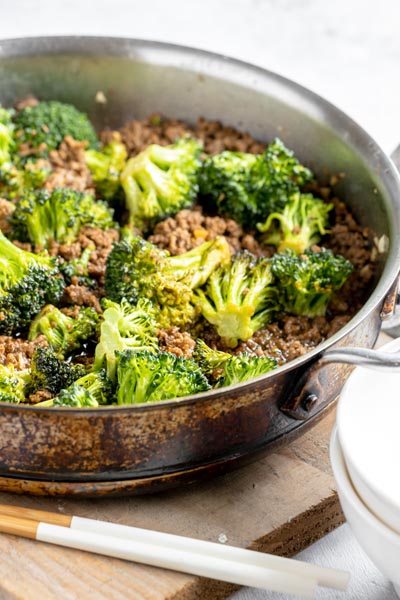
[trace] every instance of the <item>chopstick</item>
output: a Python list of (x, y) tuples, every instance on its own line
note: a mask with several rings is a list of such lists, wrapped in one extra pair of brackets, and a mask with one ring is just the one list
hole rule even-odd
[(317, 584), (341, 590), (345, 589), (349, 580), (347, 573), (281, 557), (179, 536), (91, 519), (7, 505), (0, 505), (0, 531), (71, 547), (152, 565), (239, 584), (308, 597), (313, 597)]
[(12, 534), (44, 542), (137, 562), (236, 584), (270, 590), (287, 594), (294, 594), (307, 598), (314, 598), (317, 581), (307, 576), (302, 576), (271, 569), (257, 567), (246, 563), (241, 566), (236, 562), (160, 546), (118, 537), (109, 536), (42, 522), (24, 518), (0, 514), (0, 532)]

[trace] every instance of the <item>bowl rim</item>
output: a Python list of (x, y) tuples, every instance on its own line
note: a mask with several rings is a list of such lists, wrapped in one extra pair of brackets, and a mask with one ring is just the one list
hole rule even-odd
[[(365, 367), (356, 367), (345, 384), (338, 403), (336, 420), (337, 426), (337, 433), (341, 450), (349, 478), (350, 478), (350, 469), (354, 472), (365, 487), (376, 498), (378, 502), (385, 505), (390, 513), (394, 512), (399, 513), (400, 509), (400, 499), (396, 500), (394, 494), (390, 492), (386, 493), (384, 489), (373, 479), (368, 477), (368, 471), (364, 462), (360, 463), (359, 454), (355, 457), (351, 449), (349, 436), (344, 437), (344, 416), (348, 403), (352, 399), (346, 400), (349, 389), (354, 382), (356, 374), (360, 375), (364, 373), (368, 376), (376, 376), (373, 371)], [(384, 352), (395, 350), (400, 351), (400, 338), (395, 338), (378, 349)], [(395, 376), (400, 377), (400, 370), (392, 372)], [(386, 373), (380, 372), (376, 375), (383, 378)], [(358, 492), (361, 499), (367, 505), (367, 501), (363, 499), (361, 493)], [(391, 527), (389, 522), (386, 518), (385, 522)], [(349, 422), (349, 418), (345, 421)]]
[[(309, 111), (314, 110), (327, 126), (340, 128), (349, 133), (345, 140), (367, 165), (372, 155), (379, 164), (376, 174), (390, 199), (393, 219), (389, 219), (390, 237), (395, 239), (400, 237), (400, 176), (394, 164), (373, 138), (355, 121), (332, 103), (307, 88), (292, 80), (262, 67), (222, 54), (188, 46), (144, 39), (124, 37), (89, 35), (63, 35), (61, 36), (44, 36), (16, 37), (0, 40), (0, 69), (2, 61), (14, 58), (25, 58), (50, 55), (56, 60), (58, 56), (119, 56), (134, 60), (131, 51), (140, 49), (143, 51), (138, 58), (141, 63), (145, 60), (145, 51), (171, 52), (187, 58), (192, 57), (210, 59), (234, 71), (244, 70), (274, 84), (290, 93), (295, 94), (305, 102)], [(94, 416), (106, 413), (110, 410), (133, 410), (141, 412), (163, 407), (174, 408), (208, 400), (215, 396), (234, 396), (245, 391), (250, 392), (256, 389), (261, 382), (267, 382), (275, 376), (292, 371), (320, 357), (322, 353), (355, 329), (367, 316), (383, 302), (390, 288), (398, 277), (400, 260), (400, 244), (391, 244), (382, 273), (375, 287), (362, 309), (357, 312), (348, 323), (332, 336), (305, 354), (274, 370), (251, 381), (175, 399), (166, 400), (155, 404), (117, 405), (78, 409), (57, 407), (55, 411), (72, 415), (88, 413)], [(15, 411), (28, 411), (33, 410), (38, 413), (54, 413), (55, 408), (28, 406), (23, 404), (13, 405), (0, 403), (1, 409), (11, 409)], [(394, 210), (397, 202), (398, 210)]]
[(337, 426), (335, 426), (332, 432), (330, 442), (330, 457), (332, 469), (339, 492), (344, 495), (346, 499), (352, 507), (368, 525), (391, 543), (400, 546), (400, 535), (393, 530), (377, 516), (370, 511), (358, 494), (351, 480), (346, 466), (342, 448), (341, 449)]

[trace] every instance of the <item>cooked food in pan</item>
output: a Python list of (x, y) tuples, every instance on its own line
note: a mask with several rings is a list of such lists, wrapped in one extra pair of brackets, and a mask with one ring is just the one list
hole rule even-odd
[(87, 116), (71, 105), (29, 98), (12, 109), (0, 109), (0, 401), (48, 407), (92, 407), (164, 401), (247, 381), (305, 353), (342, 327), (363, 304), (373, 277), (374, 256), (370, 249), (369, 232), (361, 228), (334, 192), (337, 175), (323, 186), (278, 138), (266, 146), (229, 127), (202, 119), (194, 127), (156, 115), (141, 121), (134, 120), (117, 131), (104, 130), (98, 137)]

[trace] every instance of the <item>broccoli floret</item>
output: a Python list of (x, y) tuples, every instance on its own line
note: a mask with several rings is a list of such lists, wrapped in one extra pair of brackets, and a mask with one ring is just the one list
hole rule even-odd
[(12, 124), (12, 120), (15, 114), (15, 110), (13, 109), (5, 108), (0, 105), (0, 123), (9, 126), (13, 126)]
[(100, 151), (90, 149), (85, 151), (85, 157), (86, 163), (91, 171), (92, 177), (98, 191), (103, 198), (109, 200), (116, 196), (120, 188), (120, 175), (125, 165), (127, 158), (127, 153), (125, 145), (121, 142), (119, 137), (107, 145)]
[(36, 407), (45, 406), (80, 408), (97, 408), (99, 404), (95, 396), (87, 389), (77, 383), (74, 383), (66, 389), (61, 390), (55, 398), (35, 405)]
[(202, 340), (198, 338), (192, 357), (199, 365), (203, 372), (209, 379), (214, 388), (218, 388), (244, 382), (255, 378), (272, 370), (277, 367), (277, 361), (271, 357), (265, 356), (251, 356), (245, 353), (234, 355), (217, 350), (213, 350)]
[(16, 114), (14, 118), (15, 132), (15, 137), (17, 144), (29, 144), (31, 155), (46, 157), (50, 151), (59, 147), (65, 136), (69, 136), (78, 141), (87, 141), (90, 148), (98, 148), (98, 141), (96, 133), (86, 114), (79, 111), (74, 106), (56, 101), (43, 101), (34, 106), (27, 106)]
[(18, 171), (12, 162), (11, 155), (14, 149), (13, 130), (9, 114), (6, 110), (0, 107), (0, 196), (3, 197), (10, 198), (14, 189), (17, 187)]
[(76, 317), (68, 316), (52, 305), (46, 305), (31, 323), (28, 339), (32, 341), (36, 339), (38, 335), (44, 335), (50, 348), (60, 355), (65, 356), (81, 346), (83, 342), (94, 336), (99, 319), (98, 313), (91, 307), (80, 307)]
[(328, 215), (333, 208), (333, 204), (328, 204), (321, 200), (314, 197), (310, 194), (295, 193), (292, 197), (286, 204), (281, 212), (277, 212), (271, 213), (265, 223), (257, 225), (258, 230), (267, 233), (264, 239), (264, 243), (276, 245), (279, 253), (288, 248), (294, 250), (297, 254), (302, 254), (306, 249), (319, 242), (321, 236), (327, 233)]
[(41, 187), (48, 176), (50, 172), (50, 168), (41, 161), (38, 162), (29, 158), (22, 163), (21, 157), (15, 154), (16, 148), (13, 136), (14, 132), (14, 126), (11, 121), (11, 113), (0, 107), (0, 196), (13, 199), (19, 196), (24, 190), (37, 188)]
[(128, 161), (121, 175), (121, 182), (126, 198), (126, 206), (129, 212), (129, 219), (131, 224), (140, 229), (149, 229), (157, 222), (174, 215), (184, 208), (190, 207), (198, 192), (198, 173), (200, 166), (200, 158), (201, 144), (196, 140), (183, 138), (168, 146), (150, 145), (142, 152)]
[(15, 199), (19, 197), (27, 191), (41, 188), (49, 175), (51, 170), (47, 164), (40, 160), (38, 161), (29, 160), (25, 164), (21, 165), (18, 157), (15, 157), (15, 163), (7, 162), (0, 165), (0, 196), (10, 199)]
[(29, 369), (18, 371), (14, 369), (13, 365), (0, 365), (0, 402), (14, 403), (17, 404), (26, 401), (26, 393), (30, 378), (30, 373)]
[(13, 227), (13, 236), (20, 241), (30, 242), (39, 247), (47, 247), (51, 240), (64, 244), (73, 243), (77, 238), (80, 229), (84, 226), (91, 226), (106, 229), (114, 226), (112, 209), (104, 202), (95, 200), (92, 195), (65, 188), (57, 188), (51, 191), (43, 190), (27, 192), (18, 199), (15, 210), (10, 221)]
[(28, 326), (33, 316), (37, 314), (46, 303), (56, 303), (60, 298), (63, 292), (65, 283), (59, 272), (56, 259), (46, 255), (37, 255), (23, 250), (17, 247), (0, 232), (0, 333), (9, 334), (15, 330)]
[(217, 377), (220, 376), (221, 370), (226, 363), (232, 356), (230, 353), (212, 349), (201, 339), (197, 339), (195, 347), (192, 354), (192, 357), (199, 365), (204, 374), (209, 378), (214, 379), (214, 374), (217, 373)]
[(252, 168), (257, 164), (257, 156), (253, 154), (238, 152), (225, 151), (220, 154), (207, 158), (204, 162), (199, 177), (200, 193), (206, 201), (215, 206), (221, 214), (228, 215), (245, 226), (254, 222), (258, 211), (256, 198), (252, 194), (251, 176)]
[(4, 115), (2, 116), (4, 109), (0, 109), (0, 166), (11, 161), (11, 154), (14, 150), (13, 133), (13, 128), (11, 122), (7, 122), (7, 121)]
[(297, 255), (293, 250), (287, 250), (282, 253), (276, 253), (273, 257), (271, 263), (271, 271), (278, 281), (280, 292), (280, 299), (283, 309), (289, 313), (311, 317), (325, 315), (328, 304), (334, 292), (340, 289), (353, 270), (352, 264), (342, 256), (333, 254), (330, 250), (322, 248), (318, 253), (307, 249), (303, 255)]
[(118, 381), (117, 400), (118, 404), (133, 404), (149, 402), (157, 402), (173, 398), (177, 398), (201, 392), (210, 388), (208, 381), (195, 361), (166, 352), (153, 353), (144, 351), (140, 352), (135, 352), (130, 349), (118, 354), (118, 362), (117, 377)]
[(36, 406), (70, 407), (75, 408), (84, 407), (95, 408), (100, 405), (109, 404), (113, 397), (114, 391), (114, 387), (103, 369), (102, 371), (96, 372), (91, 372), (78, 379), (67, 388), (60, 391), (58, 395), (53, 399), (39, 403)]
[(137, 236), (131, 236), (115, 244), (108, 258), (105, 279), (106, 296), (116, 301), (126, 298), (134, 306), (142, 296), (149, 298), (156, 308), (158, 321), (161, 327), (183, 326), (193, 321), (196, 316), (196, 311), (191, 302), (194, 288), (205, 283), (211, 272), (221, 265), (230, 261), (230, 252), (226, 239), (222, 236), (201, 245), (185, 254), (173, 256)]
[(200, 192), (202, 196), (216, 207), (219, 212), (233, 218), (246, 227), (253, 227), (259, 222), (263, 222), (270, 213), (281, 210), (293, 194), (299, 191), (300, 187), (313, 178), (311, 171), (300, 164), (291, 151), (285, 147), (281, 140), (277, 139), (267, 147), (263, 154), (257, 155), (226, 151), (218, 155), (208, 158), (204, 163), (200, 176)]
[(56, 396), (62, 389), (67, 388), (75, 381), (86, 374), (86, 369), (82, 365), (64, 361), (63, 359), (59, 357), (50, 348), (37, 347), (32, 358), (31, 367), (31, 372), (29, 386), (29, 393), (33, 393), (39, 390), (47, 390)]
[(250, 252), (245, 251), (234, 256), (230, 264), (222, 267), (212, 273), (205, 288), (194, 290), (194, 301), (205, 319), (213, 325), (229, 347), (235, 347), (239, 340), (246, 341), (259, 329), (269, 322), (273, 313), (277, 308), (277, 291), (272, 285), (273, 278), (268, 260), (264, 258), (256, 259)]
[(228, 243), (225, 237), (219, 236), (213, 240), (208, 241), (183, 254), (167, 257), (163, 263), (164, 270), (168, 272), (177, 279), (184, 279), (192, 290), (203, 285), (215, 269), (222, 265), (230, 263), (231, 255)]
[(240, 383), (253, 379), (271, 371), (277, 367), (277, 361), (271, 357), (263, 356), (250, 356), (244, 353), (236, 356), (233, 356), (225, 363), (222, 376), (216, 383), (215, 387), (223, 387)]
[(117, 359), (116, 352), (131, 349), (138, 351), (144, 350), (154, 352), (158, 350), (157, 326), (154, 309), (149, 301), (142, 297), (134, 308), (123, 298), (120, 304), (104, 299), (103, 304), (105, 308), (103, 315), (103, 320), (100, 327), (100, 338), (95, 350), (94, 370), (98, 371), (104, 368), (109, 378), (114, 382), (116, 378)]

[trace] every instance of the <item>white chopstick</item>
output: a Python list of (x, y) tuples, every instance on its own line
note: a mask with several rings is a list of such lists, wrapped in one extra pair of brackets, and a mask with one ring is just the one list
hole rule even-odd
[(289, 594), (293, 594), (306, 598), (314, 598), (317, 585), (317, 581), (309, 576), (302, 576), (273, 569), (264, 568), (245, 563), (241, 565), (237, 562), (175, 549), (152, 544), (89, 532), (8, 515), (0, 514), (0, 532), (14, 534), (44, 542), (137, 562), (144, 564), (173, 570), (227, 582), (239, 585), (249, 586)]
[(112, 535), (116, 537), (155, 544), (168, 548), (173, 548), (234, 561), (242, 564), (246, 563), (265, 568), (282, 570), (284, 572), (302, 575), (307, 575), (315, 579), (319, 585), (345, 591), (349, 582), (350, 575), (344, 571), (319, 566), (292, 559), (231, 546), (144, 529), (107, 522), (74, 516), (71, 519), (70, 527), (78, 530)]
[[(184, 537), (96, 520), (0, 504), (0, 530), (40, 540), (117, 557), (239, 584), (269, 589), (286, 593), (312, 597), (317, 584), (344, 590), (350, 577), (346, 572), (316, 566), (286, 558)], [(12, 530), (19, 523), (19, 531)]]

